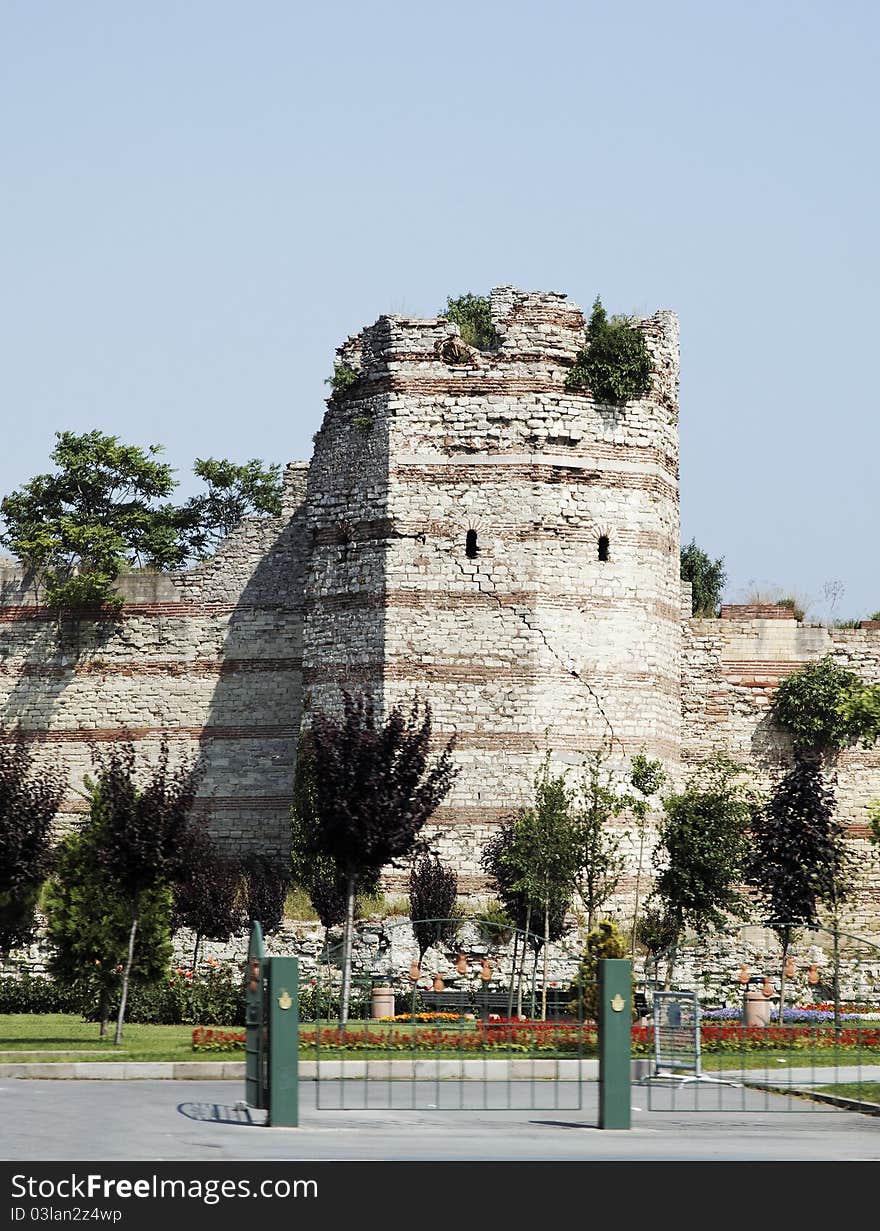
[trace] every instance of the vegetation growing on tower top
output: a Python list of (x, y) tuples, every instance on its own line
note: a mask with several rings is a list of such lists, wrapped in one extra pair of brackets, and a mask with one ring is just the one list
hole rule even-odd
[(359, 380), (359, 373), (346, 362), (337, 360), (334, 364), (334, 368), (332, 376), (326, 379), (324, 383), (331, 385), (333, 397), (346, 394)]
[(598, 402), (619, 406), (646, 396), (650, 389), (653, 363), (643, 335), (635, 326), (631, 318), (619, 315), (608, 318), (598, 295), (593, 306), (589, 327), (587, 346), (580, 351), (565, 380), (566, 387), (575, 390), (589, 389)]
[(712, 618), (716, 616), (726, 578), (723, 556), (713, 561), (692, 539), (690, 543), (680, 549), (680, 577), (692, 585), (692, 614), (699, 618)]
[(488, 297), (467, 293), (455, 298), (448, 298), (445, 308), (440, 311), (439, 316), (447, 318), (459, 327), (463, 342), (480, 350), (492, 350), (498, 347), (500, 341), (491, 320), (490, 302)]

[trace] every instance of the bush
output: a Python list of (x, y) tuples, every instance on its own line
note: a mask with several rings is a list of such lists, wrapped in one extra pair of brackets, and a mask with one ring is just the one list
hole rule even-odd
[(860, 741), (866, 745), (872, 744), (880, 732), (880, 687), (865, 685), (855, 673), (836, 664), (829, 655), (797, 670), (783, 680), (775, 695), (771, 713), (776, 725), (789, 734), (796, 752), (832, 754)]
[[(131, 1023), (161, 1025), (204, 1025), (239, 1026), (245, 1023), (245, 999), (242, 979), (228, 968), (218, 968), (205, 975), (196, 976), (180, 968), (171, 972), (166, 979), (156, 983), (135, 985), (129, 988), (126, 1017)], [(83, 1015), (89, 1020), (97, 1020), (95, 1008), (87, 1005)], [(111, 1011), (115, 1012), (118, 1006), (118, 991), (111, 1001)]]
[(569, 1011), (585, 1020), (596, 1020), (598, 1011), (598, 963), (600, 959), (618, 959), (626, 957), (626, 943), (614, 921), (603, 920), (587, 936), (585, 950), (576, 976), (569, 989), (572, 999), (569, 1003)]
[(643, 397), (650, 391), (653, 362), (643, 335), (628, 317), (615, 316), (609, 321), (598, 296), (594, 303), (590, 321), (588, 346), (580, 351), (565, 380), (566, 387), (572, 389), (589, 389), (596, 401), (618, 406)]
[(343, 395), (349, 391), (360, 379), (358, 372), (345, 362), (335, 361), (333, 375), (324, 382), (332, 387), (332, 395), (335, 397)]
[(448, 298), (446, 306), (439, 315), (448, 319), (459, 326), (462, 342), (481, 350), (493, 350), (499, 345), (499, 339), (491, 319), (490, 303), (489, 298), (468, 293), (456, 298)]
[(504, 906), (496, 901), (489, 901), (482, 910), (473, 916), (482, 938), (491, 945), (502, 945), (507, 943), (512, 939), (516, 924)]
[(12, 977), (0, 978), (0, 1014), (30, 1014), (77, 1013), (81, 1011), (82, 995), (76, 986), (47, 978), (24, 975), (20, 978)]

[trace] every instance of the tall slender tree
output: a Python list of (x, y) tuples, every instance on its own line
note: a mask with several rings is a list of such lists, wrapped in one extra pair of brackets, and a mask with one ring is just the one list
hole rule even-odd
[(187, 873), (180, 861), (187, 848), (186, 837), (189, 812), (195, 797), (200, 774), (198, 766), (183, 762), (171, 768), (168, 741), (162, 739), (157, 764), (142, 775), (143, 785), (139, 785), (135, 769), (135, 750), (130, 742), (115, 746), (105, 755), (94, 752), (97, 774), (91, 786), (91, 818), (99, 827), (102, 840), (100, 860), (128, 903), (130, 918), (129, 942), (123, 973), (115, 1042), (121, 1043), (128, 989), (143, 895), (155, 887), (172, 884), (176, 877)]
[(674, 949), (685, 924), (702, 931), (723, 927), (730, 916), (743, 916), (747, 906), (741, 887), (744, 878), (749, 845), (748, 828), (755, 807), (753, 795), (743, 777), (743, 767), (725, 757), (715, 757), (694, 771), (682, 790), (663, 800), (665, 815), (654, 856), (658, 871), (654, 892), (674, 939), (667, 980), (671, 977)]
[(50, 868), (50, 827), (60, 805), (65, 787), (65, 776), (55, 768), (36, 765), (29, 745), (18, 737), (12, 743), (0, 744), (0, 951), (7, 951), (29, 941), (33, 934), (35, 921), (35, 908), (40, 887)]
[(431, 759), (432, 716), (430, 706), (415, 698), (406, 712), (399, 704), (393, 707), (384, 722), (378, 721), (373, 698), (362, 693), (354, 695), (343, 691), (341, 716), (316, 709), (306, 736), (308, 773), (313, 777), (310, 786), (315, 848), (332, 862), (344, 878), (346, 901), (340, 1028), (348, 1021), (351, 980), (351, 959), (355, 898), (360, 885), (376, 878), (383, 867), (414, 852), (421, 830), (448, 792), (457, 772), (452, 760), (453, 739), (437, 757)]
[(836, 817), (834, 792), (826, 776), (820, 756), (801, 753), (793, 766), (777, 783), (766, 806), (756, 815), (752, 827), (752, 844), (747, 877), (758, 893), (765, 924), (775, 930), (782, 946), (780, 1001), (780, 1024), (785, 1005), (785, 966), (795, 930), (800, 927), (818, 928), (820, 906), (830, 907), (836, 918), (837, 910), (850, 893), (855, 871), (853, 858), (845, 846), (843, 825)]
[(568, 908), (578, 885), (584, 863), (584, 837), (564, 775), (551, 773), (549, 753), (536, 774), (533, 806), (521, 810), (513, 824), (512, 843), (502, 857), (513, 876), (511, 887), (539, 906), (543, 925), (542, 1020), (546, 1019), (547, 997), (547, 977), (551, 921), (552, 914)]
[(201, 944), (204, 939), (225, 943), (245, 928), (247, 923), (245, 871), (240, 860), (223, 852), (200, 825), (188, 835), (185, 848), (186, 874), (176, 877), (173, 889), (173, 931), (185, 926), (194, 933), (192, 968), (196, 971)]
[(454, 871), (443, 866), (436, 855), (424, 854), (416, 859), (411, 869), (409, 879), (409, 900), (410, 916), (419, 952), (419, 964), (430, 946), (454, 937), (458, 927), (458, 921), (454, 915), (458, 889), (458, 878)]
[[(84, 1017), (100, 1022), (100, 1037), (106, 1037), (113, 1002), (119, 996), (121, 976), (131, 947), (131, 896), (122, 891), (104, 864), (104, 839), (99, 821), (89, 816), (83, 825), (60, 841), (44, 899), (50, 950), (48, 965), (52, 977), (76, 988)], [(141, 891), (137, 901), (138, 923), (131, 955), (130, 980), (143, 985), (153, 984), (167, 974), (171, 953), (171, 890), (162, 883)]]

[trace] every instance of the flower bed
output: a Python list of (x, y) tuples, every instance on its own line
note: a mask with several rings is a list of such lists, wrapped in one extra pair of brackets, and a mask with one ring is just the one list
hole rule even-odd
[[(452, 1022), (427, 1023), (385, 1022), (355, 1023), (342, 1030), (337, 1027), (303, 1027), (300, 1034), (300, 1051), (305, 1055), (348, 1052), (457, 1053), (466, 1055), (499, 1053), (571, 1056), (593, 1056), (597, 1054), (597, 1031), (594, 1024), (505, 1021), (484, 1023), (461, 1020), (458, 1030)], [(868, 1050), (880, 1054), (880, 1028), (844, 1027), (839, 1031), (813, 1026), (748, 1027), (721, 1024), (701, 1026), (701, 1049), (704, 1053)], [(205, 1052), (240, 1052), (244, 1049), (245, 1032), (201, 1027), (193, 1031), (193, 1050)], [(653, 1053), (653, 1026), (632, 1026), (631, 1055), (644, 1057)]]
[[(783, 1016), (783, 1024), (821, 1025), (835, 1022), (833, 1005), (822, 1004), (808, 1007), (786, 1007)], [(701, 1011), (701, 1021), (705, 1021), (737, 1023), (742, 1021), (741, 1008), (728, 1006)], [(843, 1022), (854, 1022), (880, 1020), (880, 1014), (861, 1009), (848, 1009), (841, 1012), (839, 1020)], [(770, 1015), (771, 1021), (778, 1022), (779, 1012), (774, 1007)]]
[(405, 1013), (392, 1016), (379, 1018), (380, 1022), (415, 1022), (424, 1023), (445, 1022), (450, 1023), (465, 1020), (463, 1014), (438, 1012), (425, 1012), (413, 1014)]
[(214, 1028), (198, 1027), (192, 1032), (192, 1047), (194, 1051), (203, 1052), (239, 1052), (244, 1050), (245, 1044), (245, 1030), (226, 1030)]

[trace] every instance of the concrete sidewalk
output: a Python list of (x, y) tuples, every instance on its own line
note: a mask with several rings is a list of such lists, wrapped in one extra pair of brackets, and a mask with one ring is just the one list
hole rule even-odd
[(745, 1105), (730, 1103), (733, 1110), (648, 1111), (646, 1090), (633, 1088), (633, 1129), (627, 1133), (597, 1130), (597, 1088), (585, 1085), (581, 1110), (531, 1111), (443, 1110), (391, 1111), (380, 1109), (324, 1111), (315, 1107), (316, 1083), (306, 1082), (301, 1087), (301, 1128), (272, 1130), (257, 1123), (263, 1113), (250, 1114), (235, 1108), (242, 1091), (226, 1081), (0, 1081), (0, 1157), (5, 1159), (94, 1161), (249, 1160), (653, 1160), (880, 1160), (880, 1119), (800, 1100), (754, 1092)]

